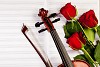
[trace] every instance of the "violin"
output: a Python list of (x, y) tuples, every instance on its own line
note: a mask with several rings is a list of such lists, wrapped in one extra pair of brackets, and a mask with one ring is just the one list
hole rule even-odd
[(41, 17), (42, 21), (43, 22), (37, 22), (35, 25), (35, 27), (40, 27), (41, 24), (44, 24), (46, 28), (44, 29), (39, 30), (38, 32), (40, 33), (46, 30), (48, 30), (48, 33), (49, 31), (52, 37), (56, 47), (61, 58), (62, 62), (62, 64), (57, 67), (90, 67), (89, 64), (88, 65), (85, 61), (79, 60), (77, 60), (71, 61), (70, 57), (69, 57), (67, 52), (60, 38), (59, 37), (59, 36), (56, 30), (53, 25), (53, 23), (58, 22), (56, 21), (60, 21), (60, 18), (58, 18), (53, 21), (50, 20), (50, 18), (58, 16), (57, 15), (57, 13), (54, 13), (48, 16), (47, 13), (48, 15), (48, 10), (46, 10), (43, 8), (42, 7), (39, 11), (39, 12), (38, 16)]

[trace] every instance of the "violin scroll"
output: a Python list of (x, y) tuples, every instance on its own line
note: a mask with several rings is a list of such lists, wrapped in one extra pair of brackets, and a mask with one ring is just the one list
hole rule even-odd
[(44, 29), (42, 29), (38, 31), (40, 33), (46, 30), (50, 31), (49, 32), (55, 29), (54, 28), (54, 27), (52, 23), (54, 23), (61, 20), (59, 19), (61, 18), (58, 18), (52, 21), (49, 19), (53, 17), (53, 18), (57, 16), (57, 13), (52, 13), (52, 14), (48, 16), (48, 10), (46, 10), (43, 8), (42, 7), (39, 11), (39, 12), (38, 16), (41, 17), (42, 21), (43, 22), (37, 22), (35, 25), (35, 27), (40, 27), (41, 24), (44, 24), (46, 28)]
[(43, 8), (42, 7), (39, 11), (38, 17), (39, 16), (46, 17), (48, 13), (48, 10), (46, 10)]

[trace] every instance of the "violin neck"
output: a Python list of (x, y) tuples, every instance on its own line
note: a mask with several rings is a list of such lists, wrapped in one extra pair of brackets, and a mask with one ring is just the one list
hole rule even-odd
[(57, 49), (59, 53), (61, 58), (64, 65), (64, 67), (73, 67), (73, 65), (71, 59), (70, 59), (66, 50), (60, 38), (59, 37), (57, 32), (55, 31), (57, 30), (53, 30), (51, 31), (50, 32), (50, 33), (55, 43)]

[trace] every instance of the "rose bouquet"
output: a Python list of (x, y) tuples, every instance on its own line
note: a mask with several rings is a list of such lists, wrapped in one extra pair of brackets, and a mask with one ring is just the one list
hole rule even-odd
[(99, 57), (100, 53), (100, 40), (97, 40), (95, 45), (94, 43), (95, 39), (95, 34), (99, 34), (97, 35), (100, 39), (100, 25), (98, 25), (98, 19), (97, 19), (94, 11), (92, 10), (90, 10), (82, 14), (79, 18), (74, 18), (76, 17), (78, 13), (77, 14), (77, 10), (75, 6), (71, 5), (71, 3), (68, 3), (60, 9), (60, 13), (67, 19), (67, 21), (65, 25), (63, 27), (65, 34), (65, 38), (68, 40), (66, 41), (73, 50), (80, 50), (84, 53), (79, 55), (78, 55), (73, 58), (76, 60), (78, 59), (83, 60), (85, 61), (91, 65), (91, 67), (96, 67), (94, 66), (98, 67), (98, 66), (100, 63), (100, 55)]

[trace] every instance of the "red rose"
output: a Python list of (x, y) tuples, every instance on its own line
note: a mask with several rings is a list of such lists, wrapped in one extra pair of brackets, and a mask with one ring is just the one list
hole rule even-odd
[(79, 21), (83, 27), (88, 28), (90, 28), (95, 27), (98, 23), (98, 21), (93, 10), (89, 10), (89, 11), (85, 13), (81, 16), (80, 15)]
[(60, 13), (68, 20), (70, 20), (76, 16), (76, 8), (72, 5), (70, 4), (72, 3), (67, 3), (65, 6), (60, 9)]
[(78, 50), (82, 48), (82, 44), (85, 44), (86, 42), (84, 38), (82, 37), (82, 33), (79, 33), (78, 32), (74, 33), (71, 37), (68, 38), (67, 42), (70, 46), (72, 49), (78, 49)]

